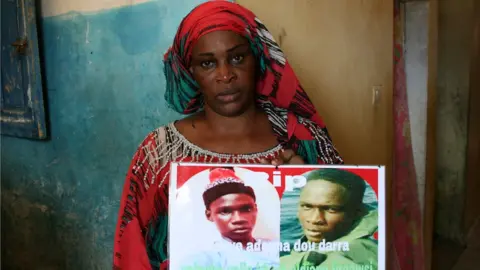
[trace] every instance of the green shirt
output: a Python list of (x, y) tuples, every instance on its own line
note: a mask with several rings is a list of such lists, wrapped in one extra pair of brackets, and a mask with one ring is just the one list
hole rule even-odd
[[(378, 242), (371, 237), (377, 231), (378, 225), (378, 210), (371, 210), (359, 220), (353, 229), (346, 235), (335, 240), (334, 249), (325, 249), (325, 242), (321, 249), (316, 248), (315, 251), (307, 251), (303, 252), (293, 251), (288, 255), (282, 256), (280, 259), (281, 270), (285, 270), (346, 270), (367, 270), (378, 269), (378, 260), (377, 256), (378, 250)], [(302, 237), (299, 242), (305, 242), (307, 237)], [(348, 242), (348, 249), (341, 245)]]

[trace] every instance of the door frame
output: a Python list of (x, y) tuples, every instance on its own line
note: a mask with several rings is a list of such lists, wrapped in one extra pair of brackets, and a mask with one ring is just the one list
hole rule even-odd
[(469, 243), (469, 233), (477, 220), (480, 220), (480, 196), (477, 195), (480, 191), (480, 183), (478, 180), (480, 173), (480, 121), (477, 119), (480, 119), (480, 77), (477, 76), (480, 72), (480, 55), (479, 51), (480, 45), (480, 3), (474, 0), (474, 12), (472, 38), (472, 43), (470, 65), (469, 98), (468, 124), (466, 162), (465, 193), (465, 207), (463, 215), (464, 230), (466, 234), (467, 246)]
[(424, 245), (425, 269), (430, 270), (432, 265), (433, 232), (434, 226), (435, 198), (436, 174), (436, 129), (437, 107), (436, 103), (437, 89), (438, 48), (438, 0), (429, 0), (428, 31), (428, 62), (427, 85), (427, 115), (426, 138), (425, 185), (423, 223)]

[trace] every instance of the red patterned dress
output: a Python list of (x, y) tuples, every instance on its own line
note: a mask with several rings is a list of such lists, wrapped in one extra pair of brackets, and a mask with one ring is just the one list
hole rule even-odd
[(269, 150), (257, 153), (232, 155), (228, 154), (221, 154), (202, 149), (187, 140), (175, 127), (172, 123), (157, 129), (149, 134), (137, 149), (130, 165), (122, 195), (120, 209), (115, 237), (114, 260), (114, 269), (167, 269), (168, 261), (167, 241), (168, 225), (168, 187), (170, 163), (174, 161), (216, 163), (260, 163), (261, 158), (273, 158), (278, 156), (283, 148), (281, 144)]

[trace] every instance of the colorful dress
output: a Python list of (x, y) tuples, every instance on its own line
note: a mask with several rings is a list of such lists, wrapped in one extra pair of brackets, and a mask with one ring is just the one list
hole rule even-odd
[[(173, 122), (148, 134), (135, 153), (128, 171), (121, 200), (120, 211), (115, 238), (114, 253), (114, 269), (166, 269), (168, 256), (167, 246), (168, 220), (168, 187), (170, 163), (174, 161), (192, 162), (250, 164), (259, 163), (264, 158), (271, 159), (277, 157), (288, 143), (282, 141), (276, 146), (263, 152), (248, 154), (222, 154), (202, 149), (189, 141), (176, 129)], [(324, 160), (341, 160), (333, 147), (322, 150), (327, 153), (332, 153)], [(280, 134), (281, 126), (274, 126), (273, 130)], [(326, 163), (321, 158), (314, 163)], [(281, 124), (281, 122), (272, 122), (272, 124)], [(307, 156), (303, 155), (305, 161)]]
[(279, 144), (273, 148), (263, 152), (244, 155), (234, 155), (215, 153), (201, 148), (188, 141), (175, 127), (173, 122), (148, 134), (135, 153), (128, 172), (121, 201), (119, 218), (115, 240), (114, 269), (166, 269), (166, 261), (168, 257), (167, 247), (168, 219), (167, 215), (168, 209), (168, 187), (170, 163), (174, 161), (216, 163), (259, 163), (262, 158), (273, 158), (279, 155), (283, 146)]

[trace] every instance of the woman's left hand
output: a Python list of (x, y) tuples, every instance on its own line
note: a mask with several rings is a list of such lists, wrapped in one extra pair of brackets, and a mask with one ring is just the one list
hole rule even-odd
[(270, 164), (276, 166), (282, 165), (285, 164), (296, 165), (300, 165), (305, 164), (305, 163), (302, 157), (296, 154), (293, 150), (289, 149), (286, 149), (281, 152), (279, 156), (272, 160), (264, 159), (262, 161), (263, 164)]

